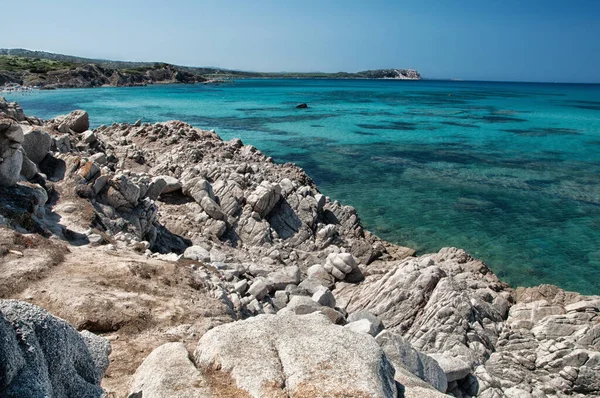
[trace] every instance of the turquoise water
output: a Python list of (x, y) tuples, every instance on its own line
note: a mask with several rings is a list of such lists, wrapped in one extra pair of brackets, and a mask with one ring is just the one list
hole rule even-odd
[[(225, 139), (239, 137), (280, 162), (293, 161), (303, 167), (325, 194), (357, 208), (365, 226), (383, 238), (427, 252), (446, 246), (458, 246), (484, 260), (502, 279), (515, 286), (551, 283), (578, 292), (600, 294), (600, 86), (469, 82), (332, 80), (247, 80), (219, 86), (183, 85), (48, 91), (8, 98), (21, 102), (26, 112), (46, 119), (79, 108), (89, 111), (93, 126), (140, 119), (150, 122), (180, 119), (202, 128), (213, 128)], [(295, 109), (296, 103), (307, 102), (309, 109)]]

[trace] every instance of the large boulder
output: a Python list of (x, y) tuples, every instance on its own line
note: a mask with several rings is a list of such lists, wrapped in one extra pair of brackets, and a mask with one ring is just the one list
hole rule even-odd
[(166, 175), (162, 175), (157, 177), (156, 177), (152, 180), (154, 181), (160, 179), (164, 180), (165, 184), (161, 192), (162, 193), (171, 193), (177, 191), (182, 188), (182, 185), (180, 181), (176, 178), (171, 176)]
[(200, 340), (194, 354), (196, 364), (201, 367), (229, 373), (239, 388), (245, 390), (253, 397), (272, 397), (286, 395), (299, 397), (339, 396), (354, 397), (397, 397), (397, 390), (394, 379), (394, 370), (375, 340), (369, 335), (355, 333), (333, 324), (324, 315), (314, 314), (299, 316), (287, 314), (283, 315), (262, 315), (252, 318), (219, 326), (207, 332)]
[(72, 131), (76, 133), (82, 133), (89, 129), (89, 117), (88, 113), (82, 110), (76, 110), (67, 115), (60, 116), (55, 119), (58, 123), (58, 128), (59, 132), (64, 133), (68, 133)]
[(33, 129), (25, 133), (22, 145), (28, 158), (34, 163), (39, 164), (50, 151), (52, 144), (52, 138), (48, 132), (37, 129)]
[(323, 266), (325, 270), (339, 280), (344, 280), (346, 276), (352, 273), (360, 272), (358, 268), (358, 261), (352, 254), (348, 253), (330, 253), (327, 258), (324, 266)]
[(190, 360), (189, 355), (183, 343), (174, 342), (165, 344), (155, 349), (143, 362), (136, 371), (131, 387), (131, 396), (140, 396), (144, 398), (209, 398), (213, 396), (204, 379)]
[(441, 392), (445, 392), (448, 387), (448, 381), (445, 373), (436, 360), (431, 357), (416, 350), (405, 340), (400, 335), (386, 330), (381, 333), (375, 338), (396, 369), (401, 367), (430, 384)]
[(275, 206), (281, 197), (281, 186), (278, 184), (272, 184), (267, 181), (263, 181), (249, 197), (248, 196), (247, 202), (251, 205), (253, 210), (257, 212), (263, 218), (268, 215)]
[[(20, 174), (28, 180), (32, 178), (38, 173), (38, 169), (37, 165), (33, 162), (24, 154), (22, 154), (21, 159), (22, 157), (22, 162)], [(21, 148), (20, 152), (23, 152), (23, 148)]]
[(16, 102), (7, 102), (5, 98), (0, 96), (0, 114), (4, 114), (9, 116), (19, 121), (25, 121), (26, 117), (21, 106)]
[(12, 186), (16, 184), (19, 180), (21, 170), (23, 161), (23, 155), (21, 151), (18, 151), (10, 156), (2, 158), (3, 159), (0, 165), (0, 186)]
[(107, 341), (98, 336), (82, 335), (64, 320), (57, 318), (41, 308), (31, 304), (15, 300), (0, 300), (0, 395), (4, 398), (37, 398), (41, 397), (66, 398), (86, 397), (97, 398), (103, 396), (104, 392), (100, 386), (100, 382), (108, 365), (108, 354), (110, 350)]
[(23, 161), (23, 155), (20, 149), (23, 141), (23, 132), (20, 126), (11, 119), (0, 119), (0, 186), (12, 186), (18, 181)]
[(210, 262), (210, 253), (205, 249), (203, 247), (194, 245), (187, 248), (183, 254), (184, 258), (196, 261)]
[(185, 195), (190, 197), (194, 199), (197, 203), (201, 203), (203, 198), (207, 196), (214, 201), (215, 197), (213, 192), (212, 187), (209, 182), (202, 178), (197, 177), (189, 180), (184, 183), (182, 187), (182, 191)]
[(140, 190), (139, 186), (126, 176), (122, 174), (118, 174), (109, 181), (110, 186), (106, 194), (107, 203), (117, 209), (130, 207), (129, 208), (136, 206), (140, 197)]

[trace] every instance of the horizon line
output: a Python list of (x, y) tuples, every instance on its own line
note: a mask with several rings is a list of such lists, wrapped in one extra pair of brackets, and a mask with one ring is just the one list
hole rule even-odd
[[(11, 48), (0, 48), (0, 50), (22, 50), (35, 52), (39, 52), (70, 57), (85, 59), (93, 61), (113, 62), (134, 63), (164, 63), (180, 67), (204, 69), (218, 69), (228, 71), (255, 73), (264, 73), (268, 74), (289, 73), (307, 74), (316, 73), (330, 74), (341, 73), (357, 73), (370, 70), (401, 69), (408, 70), (416, 70), (420, 75), (419, 68), (383, 68), (359, 70), (355, 72), (341, 71), (334, 72), (312, 71), (262, 71), (213, 66), (202, 66), (177, 64), (163, 61), (146, 61), (124, 60), (100, 58), (92, 58), (43, 50), (35, 50), (19, 47)], [(439, 81), (474, 82), (501, 83), (547, 84), (595, 85), (600, 85), (600, 81), (592, 82), (547, 81), (519, 80), (472, 79), (468, 78), (464, 79), (448, 77), (449, 78), (437, 77), (430, 78), (421, 76), (420, 80)], [(420, 81), (407, 79), (408, 80), (397, 79), (404, 81)], [(369, 78), (356, 80), (371, 80)], [(384, 79), (371, 79), (374, 80), (386, 80)]]

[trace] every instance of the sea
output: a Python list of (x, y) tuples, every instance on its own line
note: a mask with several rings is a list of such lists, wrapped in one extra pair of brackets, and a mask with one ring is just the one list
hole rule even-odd
[[(356, 208), (366, 229), (387, 240), (416, 249), (419, 254), (434, 252), (449, 246), (459, 247), (485, 262), (501, 279), (516, 287), (548, 283), (585, 294), (600, 294), (600, 85), (509, 83), (456, 81), (320, 80), (241, 80), (215, 85), (161, 85), (121, 88), (70, 89), (7, 95), (7, 99), (20, 102), (26, 113), (46, 119), (78, 109), (88, 110), (92, 127), (115, 122), (159, 122), (178, 118), (202, 129), (214, 129), (225, 140), (238, 137), (280, 163), (293, 162), (304, 168), (325, 195)], [(301, 103), (309, 104), (307, 109), (295, 108)]]

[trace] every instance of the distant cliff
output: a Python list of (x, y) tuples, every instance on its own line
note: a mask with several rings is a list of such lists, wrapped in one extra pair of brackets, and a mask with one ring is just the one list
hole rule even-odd
[(356, 73), (361, 77), (376, 79), (389, 79), (412, 80), (420, 80), (421, 76), (418, 71), (411, 69), (379, 69), (377, 70), (370, 70)]
[(83, 88), (105, 86), (131, 86), (151, 84), (180, 83), (191, 84), (216, 79), (267, 78), (306, 78), (353, 79), (384, 79), (417, 80), (422, 78), (416, 70), (408, 69), (387, 69), (369, 70), (355, 73), (343, 72), (331, 73), (311, 72), (307, 73), (293, 72), (284, 72), (274, 73), (241, 71), (212, 68), (179, 66), (163, 63), (116, 61), (84, 58), (66, 55), (20, 49), (0, 49), (0, 87), (10, 82), (49, 89), (58, 88)]
[(93, 63), (80, 64), (63, 61), (7, 55), (0, 55), (0, 85), (8, 83), (16, 83), (31, 86), (38, 86), (45, 89), (64, 88), (85, 88), (105, 86), (130, 86), (163, 83), (194, 83), (207, 81), (202, 75), (186, 71), (173, 65), (157, 63), (133, 68), (112, 68)]

